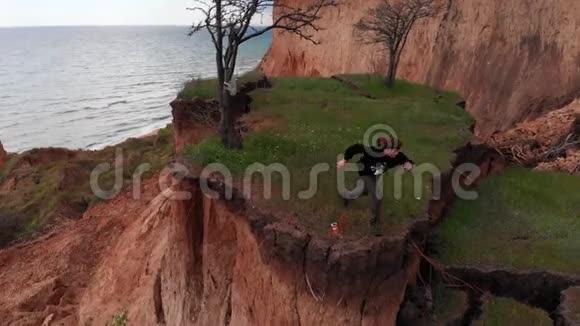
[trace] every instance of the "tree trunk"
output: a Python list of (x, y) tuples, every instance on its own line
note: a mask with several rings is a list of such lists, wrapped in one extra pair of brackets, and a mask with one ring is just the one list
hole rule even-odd
[(222, 90), (220, 101), (221, 118), (220, 129), (221, 138), (225, 148), (234, 149), (242, 149), (242, 139), (240, 134), (236, 129), (236, 115), (233, 109), (234, 107), (232, 102), (233, 98), (226, 90)]
[(394, 87), (396, 70), (396, 56), (395, 54), (391, 52), (389, 56), (389, 61), (387, 75), (385, 81), (387, 88), (392, 88)]

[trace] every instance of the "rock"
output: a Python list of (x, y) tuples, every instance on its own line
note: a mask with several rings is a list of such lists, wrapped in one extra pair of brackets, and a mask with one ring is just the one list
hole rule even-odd
[[(532, 2), (492, 0), (491, 1), (446, 1), (439, 17), (418, 22), (409, 36), (406, 47), (402, 55), (397, 77), (419, 83), (426, 83), (438, 88), (454, 90), (467, 97), (467, 106), (476, 119), (478, 135), (486, 136), (497, 130), (503, 130), (540, 113), (561, 107), (575, 97), (580, 87), (578, 53), (580, 28), (580, 24), (571, 24), (580, 14), (580, 2), (576, 0), (540, 0)], [(385, 53), (380, 47), (361, 44), (352, 26), (362, 18), (368, 9), (376, 6), (382, 0), (350, 0), (343, 2), (339, 8), (330, 8), (321, 13), (322, 19), (319, 24), (322, 29), (313, 36), (321, 43), (317, 45), (285, 31), (274, 31), (272, 46), (259, 67), (267, 76), (329, 76), (348, 73), (385, 73), (387, 64)], [(284, 0), (284, 5), (305, 7), (314, 3), (314, 0)], [(274, 10), (274, 18), (280, 14), (280, 10)]]
[(3, 169), (7, 161), (7, 154), (3, 147), (2, 143), (0, 141), (0, 170)]
[(572, 287), (562, 291), (561, 298), (561, 303), (556, 312), (555, 324), (565, 326), (580, 325), (580, 287)]

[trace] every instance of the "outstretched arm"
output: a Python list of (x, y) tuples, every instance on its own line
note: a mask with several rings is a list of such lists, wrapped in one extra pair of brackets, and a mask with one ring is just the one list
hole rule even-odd
[(404, 169), (407, 170), (411, 170), (414, 166), (415, 165), (414, 161), (408, 158), (404, 153), (400, 152), (399, 153), (395, 158), (396, 162), (396, 165), (403, 165)]
[(365, 146), (361, 144), (355, 144), (350, 146), (346, 149), (346, 150), (344, 154), (344, 159), (338, 161), (337, 164), (337, 168), (342, 169), (346, 164), (348, 160), (352, 159), (353, 156), (364, 153), (365, 149)]
[(365, 146), (361, 144), (355, 144), (350, 146), (345, 150), (344, 157), (347, 161), (351, 159), (352, 159), (353, 156), (364, 153), (365, 149)]

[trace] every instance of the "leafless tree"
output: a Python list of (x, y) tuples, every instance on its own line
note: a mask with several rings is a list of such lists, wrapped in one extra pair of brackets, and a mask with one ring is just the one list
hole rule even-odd
[[(316, 0), (313, 4), (306, 7), (294, 7), (281, 0), (194, 0), (195, 6), (189, 9), (201, 13), (203, 17), (191, 27), (190, 35), (207, 30), (215, 47), (218, 85), (218, 98), (221, 110), (221, 116), (220, 131), (225, 148), (242, 148), (242, 142), (241, 137), (235, 128), (236, 116), (232, 103), (237, 91), (234, 78), (237, 58), (240, 45), (269, 31), (275, 29), (282, 30), (296, 35), (305, 40), (318, 44), (314, 37), (315, 33), (322, 28), (317, 24), (325, 8), (337, 6), (337, 0)], [(275, 18), (271, 24), (267, 26), (255, 27), (251, 25), (253, 17), (259, 17), (270, 11), (275, 12)]]
[(364, 43), (369, 44), (382, 44), (388, 52), (389, 58), (388, 69), (385, 82), (388, 88), (393, 87), (401, 55), (407, 41), (408, 36), (414, 25), (419, 19), (436, 16), (440, 9), (435, 0), (383, 0), (380, 5), (369, 10), (365, 16), (355, 25), (355, 29)]

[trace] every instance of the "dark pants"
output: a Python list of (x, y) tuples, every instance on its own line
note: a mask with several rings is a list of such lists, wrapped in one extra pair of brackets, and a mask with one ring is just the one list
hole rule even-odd
[(380, 214), (382, 203), (383, 195), (382, 178), (374, 176), (361, 176), (358, 178), (364, 182), (364, 188), (357, 188), (351, 191), (347, 191), (343, 196), (345, 199), (350, 200), (356, 199), (362, 196), (370, 194), (371, 196), (371, 224), (376, 224), (380, 223)]

